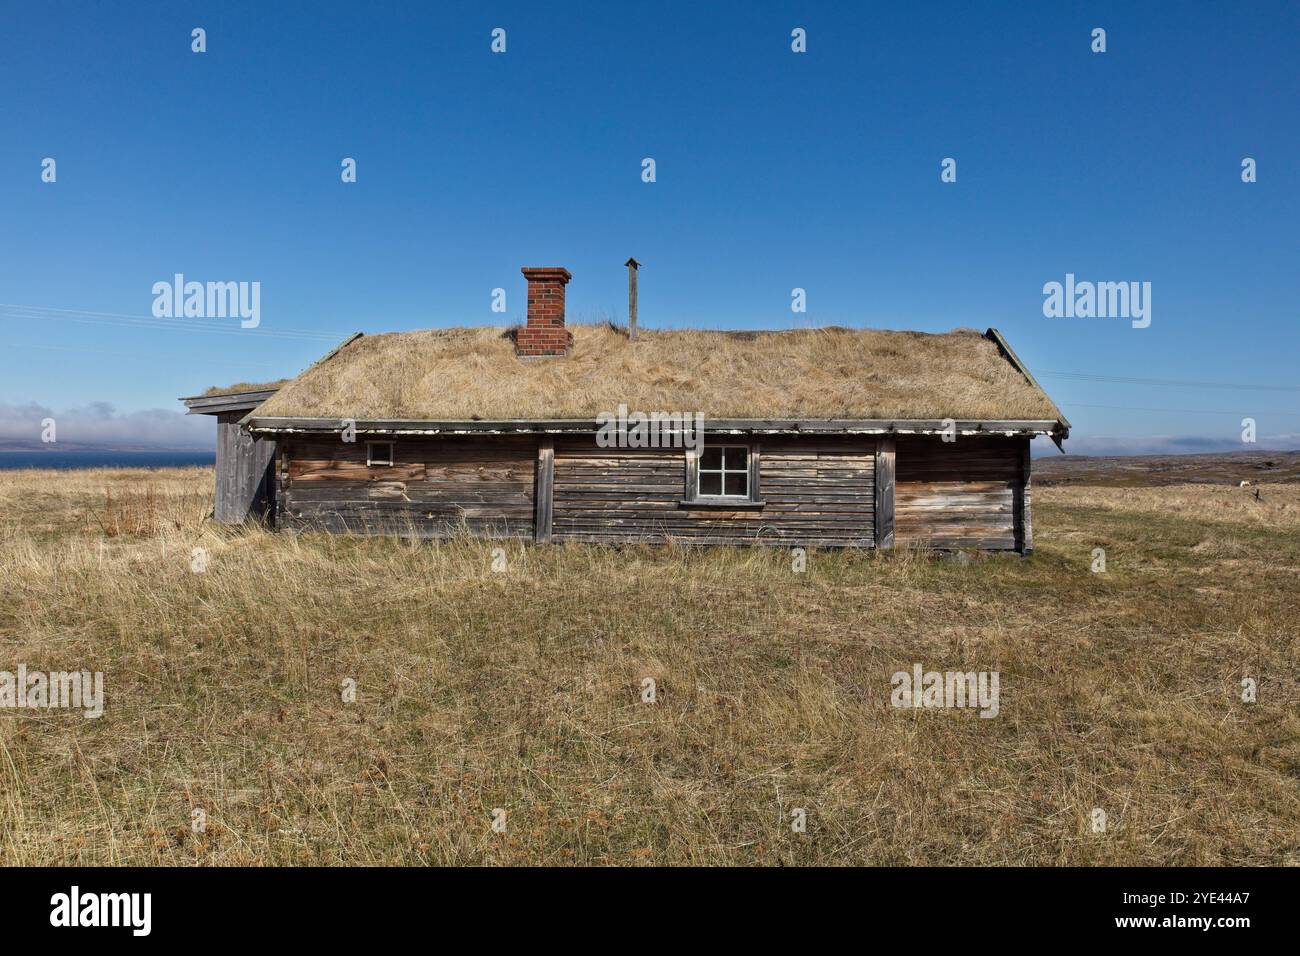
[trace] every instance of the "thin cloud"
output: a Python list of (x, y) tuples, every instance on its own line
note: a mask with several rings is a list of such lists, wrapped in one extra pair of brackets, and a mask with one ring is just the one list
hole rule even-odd
[(211, 450), (214, 446), (214, 426), (208, 416), (189, 416), (179, 411), (164, 409), (149, 409), (120, 414), (110, 402), (94, 402), (87, 405), (57, 411), (36, 403), (21, 405), (0, 403), (0, 442), (41, 444), (45, 419), (54, 419), (57, 442), (51, 447), (56, 448), (61, 444), (79, 444), (113, 446), (143, 446), (183, 450)]

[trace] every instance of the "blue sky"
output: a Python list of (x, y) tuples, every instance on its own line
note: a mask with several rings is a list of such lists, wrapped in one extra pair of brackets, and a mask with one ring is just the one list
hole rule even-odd
[[(0, 438), (15, 437), (49, 409), (110, 440), (138, 428), (171, 443), (208, 440), (209, 421), (173, 421), (177, 397), (220, 383), (294, 375), (350, 332), (498, 323), (523, 317), (523, 264), (569, 267), (569, 319), (625, 318), (627, 256), (641, 259), (640, 321), (659, 327), (778, 328), (810, 323), (934, 330), (999, 327), (1075, 424), (1074, 451), (1240, 447), (1241, 418), (1255, 417), (1262, 446), (1300, 447), (1300, 242), (1300, 72), (1295, 68), (1300, 6), (1294, 3), (1067, 3), (892, 5), (810, 3), (366, 4), (219, 3), (7, 5), (0, 27), (6, 81), (0, 95)], [(190, 279), (261, 282), (261, 326), (247, 331), (230, 319), (151, 320), (152, 285), (180, 272)], [(1042, 285), (1070, 273), (1082, 280), (1151, 282), (1151, 327), (1134, 330), (1126, 319), (1044, 317)], [(492, 288), (507, 289), (508, 314), (490, 312)], [(807, 289), (807, 315), (790, 312), (793, 287)], [(191, 28), (206, 28), (208, 52), (191, 53)], [(358, 182), (340, 182), (342, 158), (357, 159)], [(940, 161), (957, 159), (957, 183), (940, 182)], [(793, 28), (807, 30), (807, 54), (790, 51)], [(1257, 160), (1258, 182), (1241, 182), (1242, 158)], [(56, 158), (57, 182), (41, 182), (42, 158)], [(506, 29), (507, 53), (490, 52), (494, 27)], [(1107, 30), (1105, 54), (1090, 51), (1093, 27)], [(657, 182), (641, 182), (642, 158), (655, 158)]]

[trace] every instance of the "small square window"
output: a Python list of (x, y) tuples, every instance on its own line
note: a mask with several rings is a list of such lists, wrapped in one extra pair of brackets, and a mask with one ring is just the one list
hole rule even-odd
[(752, 499), (750, 449), (746, 446), (719, 446), (706, 446), (700, 453), (698, 458), (696, 487), (689, 490), (689, 498), (720, 498), (746, 500)]
[(394, 442), (367, 442), (367, 464), (371, 467), (391, 467), (394, 462)]

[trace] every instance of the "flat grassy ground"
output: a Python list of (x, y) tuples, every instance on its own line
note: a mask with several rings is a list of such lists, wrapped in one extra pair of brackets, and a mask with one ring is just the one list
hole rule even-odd
[(1034, 482), (1040, 487), (1064, 484), (1102, 484), (1112, 487), (1207, 483), (1236, 486), (1242, 481), (1272, 484), (1300, 482), (1300, 451), (1281, 451), (1240, 452), (1187, 455), (1157, 455), (1114, 457), (1064, 456), (1050, 455), (1034, 460)]
[[(810, 553), (805, 574), (780, 550), (549, 547), (458, 541), (440, 545), (224, 530), (206, 522), (212, 473), (199, 469), (156, 472), (0, 472), (0, 670), (102, 670), (106, 713), (95, 721), (71, 711), (0, 711), (0, 863), (233, 864), (713, 864), (1271, 864), (1300, 862), (1300, 485), (1263, 485), (1261, 501), (1226, 485), (1037, 488), (1034, 503), (1036, 554), (953, 562), (917, 554)], [(890, 707), (891, 675), (918, 662), (933, 670), (998, 670), (1001, 713), (989, 720), (964, 710), (900, 710)], [(1243, 676), (1258, 681), (1258, 703), (1241, 702)], [(645, 677), (656, 681), (657, 702), (640, 702)], [(807, 832), (792, 832), (790, 813), (806, 810)], [(1092, 833), (1092, 809), (1106, 811), (1107, 831)], [(1106, 573), (1090, 571), (1096, 547), (1106, 549)], [(493, 809), (506, 809), (506, 832), (491, 831)], [(207, 570), (192, 571), (193, 548), (207, 550)], [(356, 703), (341, 700), (344, 680), (357, 681)], [(205, 832), (191, 831), (193, 809), (207, 812)], [(504, 548), (506, 571), (492, 571), (495, 547)]]

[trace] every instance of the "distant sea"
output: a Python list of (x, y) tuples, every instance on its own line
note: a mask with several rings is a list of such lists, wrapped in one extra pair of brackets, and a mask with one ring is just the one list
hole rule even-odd
[(156, 468), (202, 466), (212, 466), (215, 462), (215, 452), (123, 451), (90, 450), (86, 451), (0, 451), (0, 470), (32, 468), (49, 469), (132, 468)]

